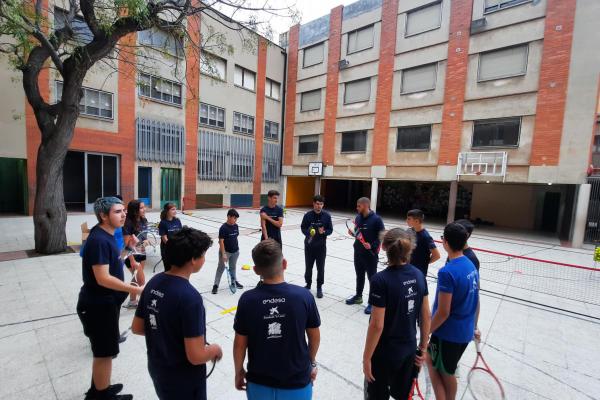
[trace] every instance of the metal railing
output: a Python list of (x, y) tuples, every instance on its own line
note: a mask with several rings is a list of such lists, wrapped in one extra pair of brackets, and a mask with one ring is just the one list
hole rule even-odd
[(172, 164), (182, 165), (185, 161), (185, 130), (182, 125), (160, 121), (141, 118), (138, 118), (136, 122), (136, 158), (140, 161), (151, 161)]
[(280, 156), (281, 152), (279, 143), (271, 143), (265, 142), (263, 149), (262, 172), (262, 178), (263, 182), (267, 182), (271, 183), (278, 182), (280, 178)]

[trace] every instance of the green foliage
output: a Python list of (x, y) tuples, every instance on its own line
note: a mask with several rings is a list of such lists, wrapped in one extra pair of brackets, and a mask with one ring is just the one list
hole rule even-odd
[[(19, 0), (5, 0), (0, 3), (1, 14), (0, 15), (0, 36), (7, 36), (11, 38), (9, 59), (10, 64), (17, 69), (23, 66), (28, 55), (35, 45), (31, 40), (31, 30), (24, 21), (24, 18), (34, 22), (36, 19), (34, 10), (23, 2)], [(2, 50), (6, 52), (8, 50), (3, 43)], [(42, 26), (43, 22), (38, 19), (37, 23)]]

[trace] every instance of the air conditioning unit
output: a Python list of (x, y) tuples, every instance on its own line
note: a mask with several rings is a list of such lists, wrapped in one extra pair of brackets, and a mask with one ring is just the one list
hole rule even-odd
[(342, 70), (348, 68), (350, 65), (349, 61), (345, 59), (343, 59), (338, 62), (339, 71), (340, 70)]
[(485, 17), (473, 21), (471, 22), (470, 31), (472, 33), (478, 32), (479, 31), (486, 27), (487, 21)]

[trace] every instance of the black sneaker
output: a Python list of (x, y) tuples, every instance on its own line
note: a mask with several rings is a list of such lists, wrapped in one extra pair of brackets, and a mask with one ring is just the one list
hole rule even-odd
[(236, 280), (235, 283), (236, 288), (239, 289), (243, 289), (244, 287), (243, 285)]
[(323, 298), (323, 292), (321, 287), (318, 287), (317, 289), (317, 293), (316, 297), (320, 299), (321, 298)]
[[(110, 385), (106, 390), (101, 392), (97, 391), (93, 386), (86, 392), (84, 400), (91, 400), (107, 398), (108, 399), (120, 399), (123, 397), (117, 395), (123, 390), (123, 384), (118, 383)], [(125, 396), (131, 396), (133, 399), (132, 395), (122, 395)], [(129, 397), (125, 397), (126, 400)]]
[(352, 296), (345, 301), (347, 305), (361, 304), (363, 303), (363, 299), (362, 296), (357, 295), (353, 295), (355, 296)]
[(127, 331), (121, 333), (119, 337), (118, 342), (119, 344), (124, 343), (127, 339)]
[(372, 311), (372, 306), (369, 304), (368, 304), (364, 311), (365, 314), (370, 315)]
[(307, 284), (303, 287), (306, 288), (304, 289), (311, 290), (311, 285)]
[(217, 285), (213, 285), (212, 292), (212, 294), (217, 294), (218, 290), (218, 286)]

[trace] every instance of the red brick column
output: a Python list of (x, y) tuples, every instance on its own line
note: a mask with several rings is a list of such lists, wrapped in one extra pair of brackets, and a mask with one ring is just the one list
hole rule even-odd
[(298, 66), (299, 25), (298, 24), (291, 27), (289, 31), (287, 58), (287, 66), (285, 112), (285, 129), (283, 141), (284, 150), (283, 153), (283, 166), (291, 166), (293, 163), (293, 151), (296, 105), (296, 86)]
[(338, 63), (341, 53), (341, 34), (343, 6), (339, 6), (332, 9), (330, 13), (330, 21), (328, 47), (328, 56), (327, 75), (325, 97), (324, 124), (322, 158), (325, 165), (333, 165), (335, 161), (335, 140), (338, 99), (339, 70)]
[(472, 14), (473, 0), (452, 0), (451, 5), (450, 27), (447, 64), (442, 122), (442, 129), (439, 152), (438, 165), (456, 165), (460, 148), (463, 123), (463, 109), (467, 76), (469, 39)]
[(198, 153), (199, 93), (199, 85), (200, 51), (199, 44), (201, 43), (200, 36), (200, 14), (188, 17), (187, 22), (189, 38), (186, 54), (186, 86), (185, 109), (185, 172), (183, 202), (182, 209), (192, 209), (196, 208), (196, 192)]
[(576, 4), (576, 0), (548, 0), (546, 13), (544, 39), (537, 100), (535, 126), (530, 163), (531, 166), (558, 165), (559, 158), (567, 91)]
[(254, 168), (253, 191), (253, 199), (252, 203), (255, 208), (260, 207), (261, 188), (262, 180), (262, 165), (264, 137), (264, 126), (265, 122), (264, 118), (265, 110), (265, 95), (266, 73), (267, 49), (268, 44), (265, 38), (260, 37), (258, 44), (258, 58), (257, 69), (256, 92), (255, 132), (255, 155)]
[(373, 136), (372, 165), (379, 165), (383, 166), (387, 165), (390, 114), (392, 99), (393, 73), (397, 26), (398, 4), (398, 0), (384, 0), (382, 7), (382, 17), (381, 30), (380, 51), (376, 100), (375, 122)]

